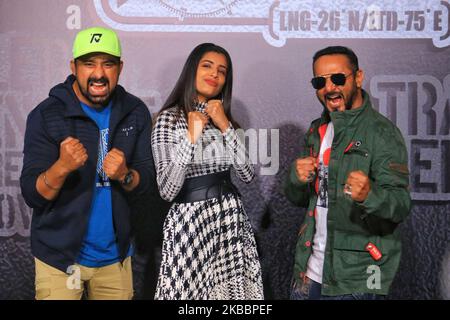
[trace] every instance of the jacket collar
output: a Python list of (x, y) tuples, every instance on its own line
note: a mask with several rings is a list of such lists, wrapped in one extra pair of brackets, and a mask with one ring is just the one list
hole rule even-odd
[(334, 129), (334, 135), (333, 144), (341, 144), (347, 145), (352, 139), (357, 126), (362, 122), (365, 117), (372, 109), (369, 95), (362, 89), (363, 103), (360, 107), (356, 109), (348, 110), (341, 112), (334, 112), (330, 113), (326, 108), (322, 114), (319, 125), (326, 124), (330, 121), (334, 122), (333, 123)]
[(335, 129), (341, 127), (346, 127), (353, 126), (359, 123), (361, 118), (372, 108), (370, 98), (365, 90), (361, 89), (363, 98), (363, 102), (361, 107), (355, 109), (347, 110), (340, 112), (334, 112), (330, 113), (324, 106), (324, 111), (322, 112), (320, 124), (327, 123), (332, 120)]

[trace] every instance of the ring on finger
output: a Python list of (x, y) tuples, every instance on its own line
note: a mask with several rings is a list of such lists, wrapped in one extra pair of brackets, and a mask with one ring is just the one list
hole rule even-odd
[(345, 184), (344, 187), (344, 191), (343, 189), (344, 194), (351, 196), (352, 194), (352, 186), (348, 184)]

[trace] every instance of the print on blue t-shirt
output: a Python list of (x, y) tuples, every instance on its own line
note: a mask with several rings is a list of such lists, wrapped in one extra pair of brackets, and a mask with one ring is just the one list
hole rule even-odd
[(108, 151), (109, 123), (111, 111), (111, 103), (107, 106), (103, 108), (95, 109), (81, 103), (84, 112), (97, 124), (100, 134), (98, 150), (97, 170), (97, 174), (88, 227), (80, 252), (77, 262), (82, 265), (90, 267), (99, 267), (108, 265), (119, 261), (119, 255), (113, 223), (112, 209), (111, 188), (109, 179), (103, 170), (103, 161)]
[[(104, 128), (106, 129), (100, 129), (100, 136), (98, 152), (97, 171), (96, 187), (110, 187), (110, 183), (109, 179), (106, 174), (103, 170), (103, 161), (108, 151), (108, 144), (109, 128)], [(109, 120), (109, 115), (108, 118)]]

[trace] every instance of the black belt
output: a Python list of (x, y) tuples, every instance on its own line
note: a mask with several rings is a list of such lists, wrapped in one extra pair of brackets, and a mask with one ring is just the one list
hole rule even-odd
[(181, 203), (187, 203), (206, 200), (213, 198), (218, 198), (220, 202), (223, 195), (230, 194), (230, 193), (240, 195), (237, 189), (232, 182), (229, 169), (227, 171), (185, 179), (183, 186), (174, 200), (174, 202)]

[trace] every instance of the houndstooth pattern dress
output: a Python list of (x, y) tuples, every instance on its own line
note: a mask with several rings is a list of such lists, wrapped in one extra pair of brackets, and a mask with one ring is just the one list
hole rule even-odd
[[(173, 203), (165, 220), (163, 229), (164, 235), (161, 266), (155, 295), (155, 299), (263, 299), (263, 292), (261, 270), (253, 231), (239, 196), (227, 194), (223, 196), (220, 204), (217, 198), (189, 203)], [(250, 182), (254, 176), (253, 167), (248, 161), (244, 147), (231, 124), (227, 131), (223, 134), (209, 122), (205, 128), (203, 135), (194, 146), (187, 138), (187, 123), (184, 115), (178, 115), (176, 107), (160, 112), (152, 132), (152, 145), (157, 173), (157, 182), (161, 196), (168, 201), (173, 201), (183, 185), (184, 179), (229, 170), (232, 166), (238, 177), (245, 182)], [(205, 104), (198, 104), (195, 109), (204, 111)]]

